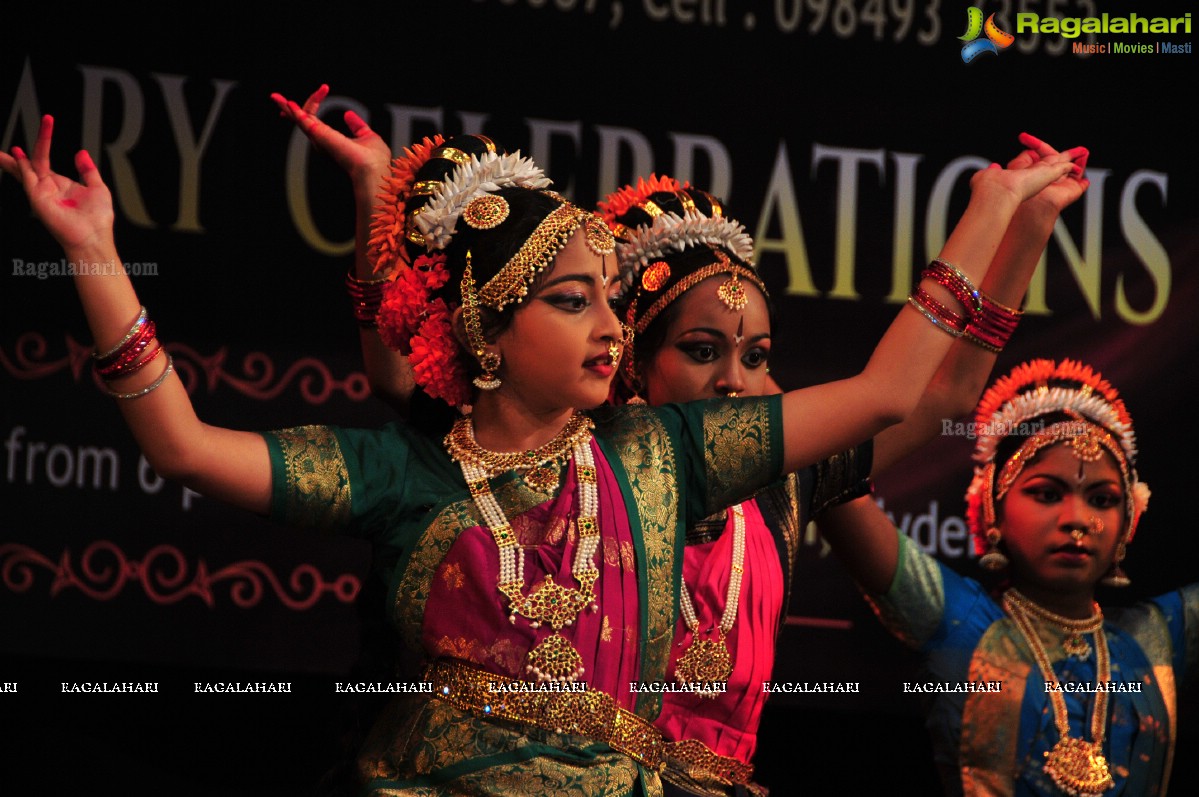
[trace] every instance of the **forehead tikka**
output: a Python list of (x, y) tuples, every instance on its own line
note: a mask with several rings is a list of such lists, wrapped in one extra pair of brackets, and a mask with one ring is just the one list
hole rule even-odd
[(607, 225), (592, 213), (582, 210), (564, 201), (543, 220), (512, 257), (478, 292), (478, 303), (496, 310), (501, 310), (511, 302), (521, 303), (535, 277), (547, 268), (573, 235), (580, 227), (584, 228), (585, 242), (591, 252), (601, 257), (611, 254), (615, 247), (615, 240)]
[[(643, 333), (657, 316), (676, 299), (698, 283), (710, 277), (727, 273), (730, 277), (717, 290), (718, 299), (731, 311), (741, 311), (749, 301), (740, 277), (750, 281), (766, 296), (767, 291), (760, 278), (751, 270), (733, 262), (723, 251), (714, 250), (718, 262), (700, 268), (679, 280), (655, 300), (636, 323), (635, 328), (637, 333)], [(669, 277), (669, 266), (662, 271)], [(653, 271), (656, 263), (646, 272)]]
[(1032, 458), (1043, 449), (1061, 443), (1066, 444), (1081, 467), (1090, 462), (1098, 461), (1105, 450), (1110, 453), (1119, 465), (1126, 490), (1129, 486), (1129, 468), (1122, 448), (1110, 433), (1087, 421), (1078, 418), (1055, 424), (1025, 440), (1017, 451), (1005, 462), (996, 482), (995, 501), (1003, 498)]

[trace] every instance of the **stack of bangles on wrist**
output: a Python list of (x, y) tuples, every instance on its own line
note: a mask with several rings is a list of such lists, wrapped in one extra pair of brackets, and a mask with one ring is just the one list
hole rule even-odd
[(962, 306), (964, 315), (954, 311), (940, 302), (919, 285), (909, 297), (908, 302), (939, 328), (956, 337), (961, 337), (991, 352), (999, 353), (1012, 335), (1023, 313), (1019, 310), (1002, 305), (979, 291), (961, 271), (944, 260), (936, 259), (920, 274), (922, 279), (931, 279), (949, 291)]
[[(156, 327), (153, 321), (148, 320), (144, 305), (132, 326), (120, 342), (106, 352), (93, 354), (96, 371), (106, 383), (129, 376), (139, 371), (164, 352), (163, 346), (156, 339)], [(168, 353), (166, 367), (162, 374), (150, 384), (137, 392), (125, 393), (108, 390), (109, 394), (117, 398), (132, 399), (146, 395), (161, 386), (173, 368), (173, 360)]]
[(351, 271), (346, 274), (345, 284), (352, 303), (354, 316), (360, 327), (364, 329), (377, 329), (377, 315), (382, 302), (384, 285), (389, 281), (389, 277), (382, 277), (364, 280), (356, 278)]

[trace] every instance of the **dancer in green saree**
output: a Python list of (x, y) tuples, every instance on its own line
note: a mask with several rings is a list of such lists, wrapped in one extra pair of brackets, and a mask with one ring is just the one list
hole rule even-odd
[[(394, 241), (420, 247), (399, 270), (394, 333), (407, 344), (415, 380), (425, 394), (469, 408), (441, 443), (407, 425), (362, 432), (314, 426), (265, 434), (212, 427), (200, 421), (126, 274), (79, 274), (75, 283), (97, 345), (97, 366), (154, 470), (214, 498), (291, 523), (317, 524), (370, 539), (392, 587), (391, 618), (424, 659), (431, 690), (383, 718), (362, 759), (367, 794), (658, 794), (662, 739), (652, 726), (660, 698), (633, 685), (663, 681), (674, 623), (683, 529), (777, 478), (872, 436), (911, 412), (953, 339), (914, 308), (902, 309), (862, 372), (853, 378), (768, 398), (680, 406), (591, 411), (605, 401), (628, 338), (607, 302), (616, 286), (611, 233), (600, 219), (547, 190), (548, 181), (529, 160), (490, 151), (486, 139), (472, 138), (417, 147), (396, 167)], [(52, 120), (46, 116), (32, 153), (0, 154), (0, 167), (21, 180), (36, 215), (73, 259), (117, 263), (111, 196), (86, 151), (74, 159), (81, 183), (49, 168)], [(944, 306), (969, 299), (1020, 202), (1077, 168), (1067, 153), (1022, 170), (985, 169), (973, 176), (971, 201), (940, 256), (956, 266), (948, 289), (930, 278), (922, 288)]]

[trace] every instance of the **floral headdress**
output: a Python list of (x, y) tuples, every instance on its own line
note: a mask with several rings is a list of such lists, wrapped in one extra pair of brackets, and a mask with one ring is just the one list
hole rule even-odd
[[(749, 281), (768, 297), (766, 288), (753, 266), (753, 242), (740, 223), (724, 216), (723, 204), (713, 196), (667, 176), (652, 175), (611, 194), (598, 207), (617, 238), (616, 249), (621, 278), (621, 295), (626, 299), (625, 322), (637, 334), (643, 333), (663, 310), (693, 286), (713, 276), (727, 275), (727, 279), (717, 290), (718, 299), (734, 312), (742, 311), (748, 300), (741, 280)], [(627, 354), (622, 363), (626, 381), (635, 386), (636, 376), (634, 357)], [(691, 249), (708, 251), (711, 257), (690, 258)], [(707, 207), (703, 210), (697, 200)]]
[[(1069, 444), (1080, 459), (1095, 460), (1107, 450), (1119, 465), (1125, 494), (1126, 522), (1121, 544), (1130, 542), (1149, 501), (1150, 489), (1136, 474), (1136, 441), (1131, 418), (1116, 389), (1094, 369), (1076, 361), (1038, 359), (1022, 364), (994, 383), (983, 396), (976, 413), (977, 440), (973, 457), (977, 464), (967, 495), (967, 520), (980, 553), (988, 547), (988, 531), (996, 524), (995, 503), (1002, 499), (1030, 458), (1043, 448), (1059, 443)], [(1014, 454), (997, 462), (997, 445), (1009, 434), (1031, 434)], [(1051, 415), (1065, 416), (1047, 427), (1037, 421)]]
[[(753, 242), (742, 224), (723, 215), (723, 207), (717, 198), (667, 176), (652, 175), (649, 179), (640, 178), (636, 186), (628, 185), (611, 194), (599, 205), (600, 211), (618, 239), (616, 251), (621, 272), (622, 293), (627, 293), (634, 289), (641, 274), (653, 262), (692, 247), (702, 246), (724, 249), (748, 266), (753, 266)], [(683, 210), (682, 214), (662, 209), (651, 197), (664, 192), (675, 194)], [(635, 208), (643, 211), (652, 220), (647, 224), (626, 225), (619, 220)], [(711, 215), (705, 215), (696, 205), (693, 194), (706, 198), (711, 209)]]
[[(551, 184), (539, 167), (519, 154), (499, 154), (490, 140), (484, 139), (488, 150), (480, 155), (468, 154), (449, 144), (428, 141), (409, 150), (406, 159), (397, 159), (382, 197), (385, 206), (377, 213), (371, 251), (395, 252), (390, 262), (407, 261), (402, 253), (406, 242), (427, 250), (387, 286), (378, 317), (379, 334), (390, 347), (409, 352), (416, 382), (430, 395), (458, 407), (471, 401), (468, 377), (461, 363), (451, 321), (457, 305), (433, 294), (449, 282), (446, 250), (458, 230), (459, 220), (476, 230), (491, 230), (503, 224), (509, 213), (508, 201), (496, 192), (512, 187), (543, 191)], [(614, 241), (606, 225), (592, 213), (576, 208), (549, 191), (544, 192), (561, 203), (538, 226), (508, 263), (477, 290), (473, 279), (470, 252), (466, 253), (466, 268), (459, 287), (465, 326), (473, 354), (482, 360), (485, 343), (478, 307), (501, 310), (511, 302), (520, 302), (537, 274), (545, 270), (576, 229), (585, 226), (588, 246), (601, 255), (613, 252)], [(438, 157), (458, 164), (441, 180), (416, 180), (421, 167)], [(421, 206), (409, 208), (416, 196), (429, 197)]]
[(444, 139), (439, 133), (431, 139), (427, 137), (404, 150), (404, 155), (393, 160), (389, 176), (385, 179), (378, 196), (379, 202), (373, 215), (368, 246), (368, 254), (376, 273), (388, 273), (394, 268), (407, 266), (411, 262), (404, 243), (407, 237), (407, 203), (412, 192), (416, 174), (431, 158), (434, 150), (444, 144)]

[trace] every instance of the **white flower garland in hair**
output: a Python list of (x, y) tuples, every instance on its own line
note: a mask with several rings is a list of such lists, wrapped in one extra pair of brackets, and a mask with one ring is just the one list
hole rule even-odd
[(616, 247), (623, 289), (628, 290), (634, 285), (642, 269), (653, 260), (664, 256), (672, 249), (680, 252), (689, 247), (704, 245), (724, 247), (741, 261), (752, 266), (753, 242), (741, 223), (724, 217), (709, 218), (693, 208), (683, 216), (673, 213), (664, 213), (654, 218), (652, 225), (630, 228), (623, 234), (624, 242), (618, 241)]
[(993, 460), (998, 441), (1017, 428), (1019, 424), (1048, 413), (1071, 410), (1091, 420), (1113, 433), (1117, 437), (1130, 465), (1135, 462), (1137, 451), (1135, 434), (1129, 425), (1121, 421), (1117, 412), (1101, 394), (1093, 392), (1086, 394), (1076, 388), (1054, 387), (1044, 391), (1036, 390), (1020, 395), (1004, 404), (999, 411), (995, 412), (980, 431), (973, 458), (978, 462), (985, 463)]
[(481, 156), (472, 155), (469, 161), (458, 166), (437, 188), (428, 202), (415, 217), (415, 223), (424, 236), (426, 247), (431, 250), (441, 250), (447, 246), (456, 231), (456, 223), (466, 205), (474, 198), (506, 187), (521, 187), (533, 189), (544, 189), (552, 183), (532, 160), (521, 156), (519, 152), (508, 154), (485, 153)]

